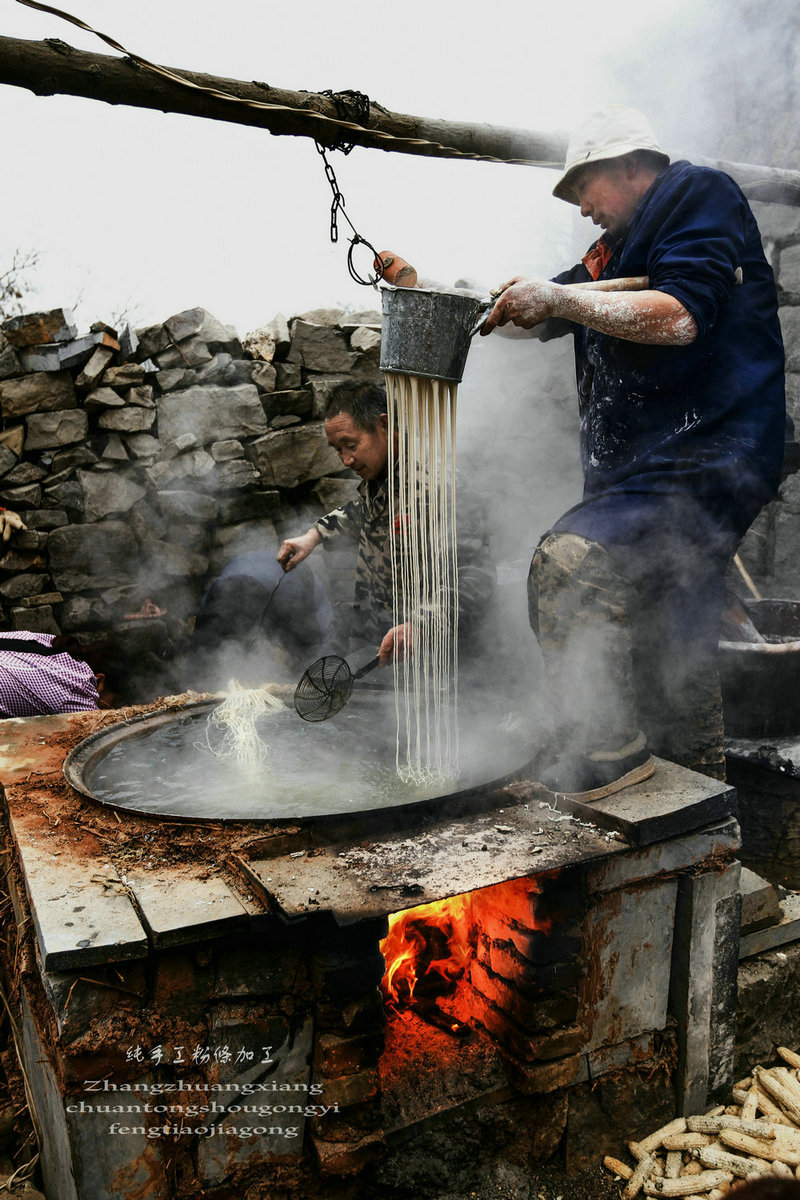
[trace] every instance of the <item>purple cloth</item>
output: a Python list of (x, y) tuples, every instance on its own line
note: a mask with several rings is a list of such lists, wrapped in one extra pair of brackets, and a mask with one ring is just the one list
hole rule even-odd
[(96, 678), (89, 665), (74, 658), (68, 653), (55, 654), (50, 656), (2, 649), (2, 639), (11, 638), (32, 640), (50, 646), (55, 637), (46, 633), (16, 632), (0, 633), (0, 717), (24, 717), (95, 709), (99, 707), (99, 697)]

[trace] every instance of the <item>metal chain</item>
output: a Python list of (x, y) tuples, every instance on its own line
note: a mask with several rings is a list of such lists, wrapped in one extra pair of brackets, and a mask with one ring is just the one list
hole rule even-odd
[[(336, 245), (339, 235), (338, 221), (340, 213), (350, 227), (353, 235), (350, 239), (347, 260), (348, 272), (354, 281), (365, 286), (374, 286), (383, 278), (384, 270), (383, 260), (372, 244), (358, 233), (345, 208), (345, 199), (339, 187), (334, 170), (327, 158), (327, 148), (318, 141), (314, 141), (316, 148), (323, 160), (325, 175), (331, 188), (333, 198), (330, 211), (330, 241)], [(357, 271), (354, 261), (354, 252), (358, 245), (364, 245), (372, 252), (375, 274), (364, 277)]]
[[(338, 116), (344, 120), (360, 125), (366, 128), (369, 121), (371, 102), (368, 95), (357, 90), (351, 89), (335, 92), (327, 88), (320, 93), (327, 96), (332, 100)], [(353, 148), (355, 143), (346, 141), (341, 135), (338, 139), (333, 139), (327, 143), (327, 149), (337, 149), (347, 156)]]

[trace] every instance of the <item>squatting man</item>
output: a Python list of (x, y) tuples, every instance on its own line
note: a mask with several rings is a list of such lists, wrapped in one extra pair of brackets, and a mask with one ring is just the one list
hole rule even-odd
[[(394, 626), (388, 465), (389, 459), (389, 427), (385, 389), (366, 383), (347, 381), (334, 390), (325, 411), (325, 431), (328, 442), (338, 454), (343, 466), (352, 469), (361, 479), (357, 497), (319, 519), (304, 534), (284, 540), (278, 552), (277, 561), (287, 572), (295, 569), (319, 546), (330, 548), (342, 537), (358, 544), (352, 619), (352, 640), (377, 645), (381, 667), (394, 660), (401, 661), (413, 651), (413, 631), (409, 623)], [(480, 643), (479, 628), (487, 617), (495, 593), (496, 573), (485, 546), (479, 546), (475, 537), (458, 541), (459, 640), (462, 651)]]
[[(574, 337), (584, 488), (583, 500), (559, 519), (538, 544), (529, 573), (529, 616), (543, 653), (555, 722), (555, 738), (534, 763), (534, 776), (553, 791), (593, 800), (651, 775), (653, 752), (718, 778), (724, 777), (723, 732), (716, 652), (726, 566), (750, 523), (776, 492), (781, 470), (785, 427), (784, 361), (774, 278), (765, 258), (756, 222), (741, 189), (723, 173), (681, 161), (670, 164), (645, 117), (634, 110), (612, 104), (594, 113), (573, 133), (554, 196), (577, 206), (603, 232), (579, 264), (548, 282), (515, 278), (505, 285), (481, 332), (511, 323), (544, 340), (570, 332)], [(569, 283), (647, 276), (643, 290), (616, 293), (569, 289)]]

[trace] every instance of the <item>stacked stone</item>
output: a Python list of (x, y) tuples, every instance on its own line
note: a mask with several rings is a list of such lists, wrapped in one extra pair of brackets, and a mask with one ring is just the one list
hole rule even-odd
[(311, 1136), (320, 1172), (324, 1178), (348, 1175), (381, 1157), (386, 1149), (379, 1108), (380, 1090), (378, 1063), (384, 1047), (385, 1007), (379, 986), (386, 966), (377, 946), (388, 930), (387, 918), (373, 918), (326, 933), (325, 949), (314, 954), (311, 973), (320, 997), (315, 1009), (315, 1037), (313, 1059), (314, 1081), (321, 1086), (327, 1104), (336, 1106), (335, 1112), (311, 1121)]
[[(765, 595), (793, 598), (800, 594), (800, 459), (787, 457), (784, 480), (777, 500), (765, 508), (751, 527), (740, 550), (743, 561)], [(766, 255), (774, 270), (779, 289), (780, 317), (786, 356), (787, 412), (794, 425), (796, 441), (800, 442), (800, 210), (789, 206), (763, 203), (753, 205), (762, 235)]]
[(334, 385), (349, 378), (379, 381), (380, 314), (345, 315), (341, 310), (317, 310), (287, 322), (282, 315), (244, 341), (201, 307), (177, 314), (161, 324), (121, 335), (101, 323), (80, 338), (66, 310), (15, 318), (2, 326), (0, 341), (0, 504), (19, 512), (29, 531), (15, 536), (0, 558), (0, 627), (92, 636), (115, 625), (149, 598), (178, 619), (192, 615), (203, 587), (236, 554), (253, 549), (275, 549), (284, 535), (302, 532), (312, 520), (354, 494), (356, 482), (324, 439), (323, 410)]

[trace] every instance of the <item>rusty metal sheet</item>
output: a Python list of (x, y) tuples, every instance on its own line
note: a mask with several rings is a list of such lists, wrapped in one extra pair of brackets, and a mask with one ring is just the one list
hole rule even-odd
[(618, 854), (623, 845), (617, 837), (550, 808), (546, 801), (532, 799), (529, 803), (486, 814), (433, 824), (423, 832), (408, 830), (372, 840), (334, 844), (321, 850), (301, 851), (270, 859), (241, 863), (241, 867), (257, 889), (291, 918), (329, 910), (341, 924), (376, 916), (514, 879)]

